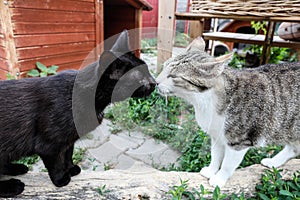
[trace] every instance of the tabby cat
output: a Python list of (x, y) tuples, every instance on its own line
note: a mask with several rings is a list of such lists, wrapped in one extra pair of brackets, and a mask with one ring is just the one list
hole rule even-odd
[(239, 70), (228, 67), (227, 64), (233, 55), (229, 54), (215, 58), (204, 52), (204, 42), (201, 38), (197, 38), (190, 45), (184, 53), (168, 60), (164, 64), (163, 70), (156, 80), (158, 83), (158, 89), (162, 95), (175, 95), (184, 98), (194, 106), (197, 124), (211, 137), (211, 163), (200, 171), (201, 174), (209, 179), (209, 183), (213, 186), (224, 186), (241, 162), (245, 154), (250, 147), (264, 146), (267, 144), (278, 144), (285, 145), (284, 149), (272, 158), (265, 158), (260, 162), (267, 167), (278, 167), (282, 165), (290, 159), (300, 155), (300, 63), (269, 64), (261, 66), (257, 68)]

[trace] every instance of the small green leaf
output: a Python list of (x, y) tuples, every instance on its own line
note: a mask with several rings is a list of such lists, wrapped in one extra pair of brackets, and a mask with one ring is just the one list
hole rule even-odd
[(265, 200), (269, 200), (271, 199), (264, 194), (260, 193), (258, 194), (261, 199)]
[(38, 77), (40, 75), (37, 69), (33, 69), (28, 72), (27, 73), (28, 76), (34, 77)]
[(48, 69), (48, 73), (51, 74), (56, 74), (59, 67), (54, 65), (50, 66)]
[(47, 75), (47, 71), (43, 71), (41, 72), (40, 73), (40, 77), (47, 77), (48, 73)]
[(39, 62), (36, 62), (36, 65), (38, 69), (42, 72), (47, 71), (47, 67), (43, 64)]
[(186, 198), (187, 196), (189, 200), (196, 200), (196, 199), (192, 192), (188, 191), (184, 191), (183, 194)]
[(292, 196), (294, 195), (290, 192), (286, 190), (280, 190), (279, 193), (284, 196), (294, 197)]
[(6, 79), (9, 80), (15, 80), (17, 78), (9, 73), (6, 74)]

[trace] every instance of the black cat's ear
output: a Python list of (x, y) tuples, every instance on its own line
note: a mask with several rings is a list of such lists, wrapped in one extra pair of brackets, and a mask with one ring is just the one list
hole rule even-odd
[(110, 51), (116, 53), (123, 53), (123, 54), (131, 51), (129, 46), (129, 42), (128, 31), (126, 30), (124, 30), (119, 36), (116, 41), (112, 47)]
[(102, 69), (105, 69), (105, 74), (112, 80), (119, 80), (123, 75), (123, 70), (118, 68), (115, 61), (118, 59), (112, 52), (108, 51), (104, 51), (101, 55), (100, 57), (100, 61), (99, 62)]
[(99, 63), (102, 69), (107, 69), (117, 58), (112, 52), (108, 51), (105, 51), (101, 54), (100, 58)]

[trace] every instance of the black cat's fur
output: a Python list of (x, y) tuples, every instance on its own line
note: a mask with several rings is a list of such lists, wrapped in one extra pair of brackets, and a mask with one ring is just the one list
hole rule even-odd
[[(59, 187), (67, 185), (70, 181), (71, 176), (79, 174), (81, 170), (79, 166), (73, 164), (72, 159), (73, 149), (75, 141), (81, 136), (94, 129), (102, 121), (104, 108), (111, 103), (113, 91), (118, 82), (125, 73), (129, 74), (128, 79), (122, 90), (129, 90), (133, 88), (129, 84), (143, 83), (129, 96), (122, 96), (116, 100), (119, 101), (131, 96), (136, 97), (143, 97), (149, 95), (154, 89), (156, 85), (155, 81), (150, 74), (145, 63), (134, 55), (129, 49), (127, 31), (124, 31), (119, 37), (111, 50), (103, 53), (98, 62), (94, 63), (79, 71), (71, 70), (64, 71), (56, 75), (43, 78), (30, 78), (19, 80), (0, 81), (0, 175), (18, 175), (26, 173), (28, 169), (25, 165), (19, 164), (12, 164), (11, 162), (25, 156), (36, 154), (40, 156), (48, 170), (50, 178), (54, 185)], [(16, 179), (0, 180), (0, 197), (12, 197), (21, 193), (24, 189), (24, 183)], [(96, 118), (97, 124), (91, 124), (88, 126), (80, 126), (89, 119), (78, 118), (76, 122), (74, 118), (82, 114), (92, 118)], [(79, 85), (82, 90), (74, 101), (74, 89), (75, 85)], [(89, 83), (82, 82), (76, 83), (79, 75), (86, 79)], [(92, 97), (94, 105), (83, 105), (87, 103)], [(85, 94), (95, 93), (93, 95), (81, 97), (86, 93), (83, 91), (90, 91)], [(90, 113), (86, 114), (89, 110), (88, 107), (92, 108)], [(84, 127), (79, 131), (76, 127)]]

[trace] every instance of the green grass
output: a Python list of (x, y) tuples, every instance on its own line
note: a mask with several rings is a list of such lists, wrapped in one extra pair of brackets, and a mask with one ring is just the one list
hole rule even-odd
[(265, 170), (264, 174), (261, 177), (261, 182), (256, 185), (254, 194), (253, 194), (247, 198), (244, 193), (236, 194), (225, 194), (221, 193), (220, 189), (221, 188), (217, 187), (211, 192), (205, 189), (203, 185), (200, 185), (199, 188), (195, 188), (189, 189), (188, 180), (180, 180), (180, 185), (172, 186), (167, 194), (171, 195), (172, 200), (193, 200), (198, 199), (203, 200), (207, 199), (218, 200), (276, 200), (300, 200), (300, 173), (299, 171), (293, 175), (292, 179), (288, 180), (283, 179), (281, 174), (282, 170), (274, 168), (270, 170)]
[(74, 165), (78, 165), (83, 159), (86, 153), (87, 149), (79, 148), (75, 148), (73, 154), (72, 158), (73, 160)]

